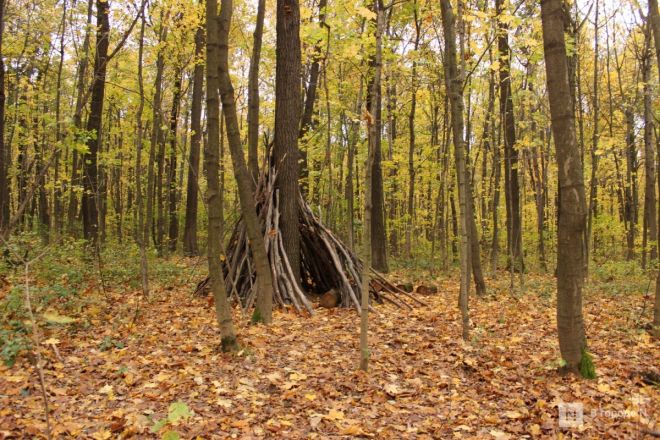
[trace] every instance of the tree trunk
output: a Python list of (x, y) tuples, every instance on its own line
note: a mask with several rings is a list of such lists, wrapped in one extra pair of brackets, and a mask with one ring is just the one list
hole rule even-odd
[[(415, 186), (415, 176), (416, 172), (415, 167), (415, 118), (417, 99), (417, 61), (413, 58), (411, 72), (411, 105), (408, 118), (409, 126), (408, 172), (409, 178), (407, 208), (406, 241), (406, 257), (410, 259), (412, 256), (412, 238), (414, 226), (414, 208)], [(418, 17), (417, 10), (415, 4), (414, 14), (415, 36), (413, 52), (413, 56), (417, 56), (417, 52), (421, 35), (421, 23)]]
[[(57, 234), (61, 234), (63, 226), (63, 208), (62, 201), (63, 185), (60, 181), (60, 164), (62, 132), (61, 109), (62, 81), (62, 76), (65, 54), (65, 39), (67, 11), (67, 0), (63, 0), (62, 7), (62, 18), (60, 26), (60, 43), (59, 47), (60, 57), (57, 70), (55, 108), (56, 132), (56, 141), (58, 145), (56, 147), (54, 169), (54, 192), (53, 196), (54, 216), (54, 228)], [(1, 130), (0, 133), (5, 133)]]
[(466, 185), (466, 154), (465, 141), (463, 137), (463, 99), (462, 95), (463, 79), (459, 74), (457, 65), (455, 20), (450, 0), (441, 0), (440, 4), (445, 41), (445, 58), (444, 67), (447, 92), (450, 96), (452, 128), (455, 154), (456, 172), (458, 184), (461, 245), (461, 266), (459, 304), (462, 317), (462, 336), (465, 341), (469, 340), (469, 331), (470, 327), (468, 307), (469, 285), (469, 234), (467, 216), (469, 212), (467, 197), (469, 196)]
[(219, 51), (219, 82), (223, 111), (227, 132), (227, 137), (239, 194), (242, 215), (245, 223), (257, 274), (257, 299), (253, 321), (259, 321), (268, 324), (272, 322), (273, 280), (265, 247), (264, 234), (259, 224), (254, 193), (255, 186), (252, 181), (252, 177), (245, 162), (241, 141), (234, 97), (234, 92), (229, 73), (229, 49), (228, 45), (233, 7), (232, 0), (222, 0), (219, 21), (219, 39), (218, 43)]
[(372, 58), (372, 77), (368, 88), (369, 92), (367, 110), (374, 121), (374, 130), (370, 130), (370, 136), (375, 136), (373, 167), (371, 171), (371, 184), (372, 206), (371, 229), (372, 263), (374, 269), (383, 272), (388, 272), (387, 253), (386, 245), (387, 241), (384, 213), (384, 196), (382, 170), (381, 135), (382, 112), (381, 93), (382, 59), (382, 37), (384, 25), (384, 14), (382, 0), (374, 0), (372, 7), (376, 13), (375, 34), (375, 53)]
[(569, 100), (570, 96), (567, 59), (562, 16), (562, 0), (543, 0), (541, 4), (545, 62), (552, 130), (555, 142), (560, 195), (558, 233), (557, 278), (557, 320), (560, 350), (569, 371), (577, 372), (582, 364), (586, 346), (586, 339), (582, 313), (582, 292), (584, 269), (584, 235), (586, 224), (586, 206), (581, 158), (576, 138), (574, 113)]
[(8, 177), (9, 168), (10, 150), (5, 144), (4, 136), (5, 130), (5, 101), (6, 97), (5, 92), (5, 69), (2, 42), (3, 44), (4, 21), (5, 0), (0, 0), (0, 232), (9, 224), (10, 216), (10, 207), (9, 176)]
[(599, 156), (598, 158), (599, 124), (599, 90), (598, 85), (599, 73), (598, 34), (599, 4), (599, 0), (595, 0), (594, 40), (594, 65), (593, 88), (593, 125), (591, 157), (591, 167), (590, 190), (585, 252), (585, 277), (588, 276), (589, 261), (591, 250), (591, 243), (595, 249), (595, 237), (593, 237), (593, 221), (597, 214), (597, 205), (598, 183), (597, 176)]
[(646, 226), (645, 235), (650, 243), (649, 259), (652, 266), (657, 258), (657, 216), (655, 176), (655, 168), (656, 164), (655, 155), (655, 150), (653, 142), (654, 126), (653, 105), (652, 101), (651, 66), (652, 61), (651, 52), (651, 38), (650, 29), (647, 32), (644, 57), (642, 61), (643, 99), (644, 111), (644, 155), (645, 177), (644, 215)]
[[(498, 39), (500, 87), (500, 111), (503, 133), (505, 158), (505, 192), (507, 219), (507, 251), (509, 259), (509, 266), (512, 270), (519, 271), (524, 270), (522, 250), (522, 232), (521, 225), (520, 192), (518, 178), (518, 153), (516, 149), (516, 141), (515, 124), (512, 95), (510, 64), (511, 53), (508, 40), (508, 25), (502, 20), (498, 20)], [(496, 10), (498, 15), (503, 13), (503, 0), (496, 0)]]
[(248, 135), (248, 166), (253, 182), (251, 185), (254, 187), (259, 175), (258, 153), (259, 121), (259, 69), (266, 4), (265, 0), (259, 0), (258, 4), (255, 30), (253, 36), (253, 48), (250, 63), (248, 82), (248, 108), (247, 113)]
[[(648, 14), (654, 38), (656, 54), (656, 60), (658, 69), (660, 72), (660, 14), (658, 10), (658, 0), (649, 0), (649, 12)], [(656, 288), (654, 308), (654, 317), (653, 321), (654, 333), (655, 338), (660, 338), (660, 270), (658, 270), (656, 282)], [(659, 176), (658, 184), (660, 192), (660, 178)]]
[(137, 221), (137, 241), (140, 251), (141, 282), (143, 294), (146, 298), (149, 294), (148, 263), (146, 249), (149, 238), (148, 230), (145, 226), (144, 213), (144, 201), (142, 189), (142, 160), (143, 138), (143, 125), (142, 118), (145, 100), (143, 74), (143, 70), (142, 66), (144, 46), (145, 17), (144, 10), (142, 10), (138, 53), (138, 84), (140, 96), (139, 105), (136, 114), (137, 125), (136, 142), (136, 165), (135, 169), (136, 189)]
[(102, 141), (102, 117), (104, 100), (110, 25), (109, 24), (109, 2), (105, 0), (97, 0), (96, 6), (97, 10), (97, 23), (96, 50), (90, 112), (87, 124), (87, 131), (92, 134), (87, 143), (88, 150), (83, 156), (83, 188), (82, 205), (84, 238), (94, 243), (98, 242), (99, 224), (99, 211), (97, 201), (99, 194), (97, 162), (97, 157)]
[(219, 102), (218, 89), (219, 85), (218, 70), (219, 54), (217, 4), (216, 0), (206, 0), (206, 28), (207, 42), (206, 46), (207, 112), (207, 124), (208, 136), (204, 158), (207, 176), (208, 230), (208, 263), (211, 291), (214, 298), (216, 316), (220, 329), (222, 351), (235, 351), (238, 347), (225, 285), (221, 261), (222, 249), (222, 214), (220, 198), (219, 167)]
[[(186, 198), (186, 208), (183, 244), (184, 255), (195, 256), (199, 254), (197, 236), (198, 192), (199, 188), (198, 184), (200, 153), (200, 145), (202, 137), (202, 131), (201, 120), (204, 74), (204, 65), (200, 62), (195, 65), (193, 75), (193, 84), (191, 110), (191, 136), (187, 185)], [(196, 58), (200, 59), (203, 55), (204, 45), (204, 32), (202, 27), (197, 29), (195, 36), (195, 50)]]
[[(76, 74), (77, 78), (76, 91), (76, 101), (73, 120), (75, 127), (78, 131), (82, 129), (82, 112), (85, 105), (85, 81), (88, 64), (91, 34), (91, 26), (93, 11), (94, 0), (88, 0), (87, 18), (85, 35), (82, 47), (82, 56), (78, 64)], [(77, 149), (73, 149), (72, 158), (71, 175), (69, 189), (69, 204), (67, 214), (67, 227), (70, 234), (74, 232), (76, 223), (76, 217), (78, 210), (78, 200), (75, 189), (80, 185), (79, 167), (81, 168)]]
[(177, 171), (177, 130), (181, 96), (182, 69), (176, 68), (173, 97), (170, 119), (169, 141), (170, 145), (168, 165), (167, 187), (168, 189), (168, 212), (169, 216), (168, 235), (168, 250), (173, 253), (176, 249), (179, 228), (178, 221), (177, 196), (176, 171)]
[(164, 18), (161, 11), (160, 26), (158, 37), (159, 47), (156, 62), (156, 75), (154, 85), (154, 93), (152, 103), (152, 129), (148, 163), (147, 180), (146, 229), (152, 233), (154, 243), (160, 251), (159, 237), (158, 228), (154, 228), (154, 203), (156, 203), (156, 174), (154, 169), (154, 165), (156, 161), (156, 148), (163, 144), (161, 103), (162, 105), (162, 86), (165, 60), (161, 43), (165, 41), (167, 34), (167, 29), (164, 24)]
[(277, 52), (276, 61), (275, 104), (275, 137), (273, 155), (274, 167), (277, 171), (277, 188), (280, 194), (281, 230), (285, 251), (289, 260), (295, 280), (300, 282), (300, 241), (298, 199), (300, 193), (299, 182), (299, 165), (298, 132), (300, 117), (301, 94), (300, 85), (301, 55), (300, 32), (300, 13), (298, 0), (277, 0), (276, 41)]

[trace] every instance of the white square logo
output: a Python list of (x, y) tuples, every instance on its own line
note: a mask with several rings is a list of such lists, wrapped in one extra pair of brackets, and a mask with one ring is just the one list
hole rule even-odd
[(575, 403), (565, 403), (563, 402), (558, 404), (559, 416), (559, 428), (573, 428), (581, 426), (583, 423), (583, 404), (579, 402)]

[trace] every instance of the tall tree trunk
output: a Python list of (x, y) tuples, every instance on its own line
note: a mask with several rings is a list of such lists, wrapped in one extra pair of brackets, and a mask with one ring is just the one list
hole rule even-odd
[(223, 275), (221, 257), (223, 251), (222, 240), (222, 213), (220, 197), (219, 168), (219, 128), (220, 124), (218, 91), (219, 85), (218, 71), (219, 55), (217, 0), (206, 0), (206, 28), (207, 42), (206, 46), (207, 112), (207, 126), (208, 136), (204, 158), (207, 176), (208, 232), (208, 263), (211, 291), (214, 297), (216, 317), (220, 328), (221, 340), (221, 346), (224, 351), (235, 351), (238, 347)]
[(257, 181), (259, 172), (258, 155), (259, 119), (259, 68), (261, 52), (266, 4), (265, 0), (259, 0), (258, 4), (256, 22), (253, 38), (253, 48), (250, 63), (248, 82), (248, 109), (247, 113), (248, 135), (248, 166), (252, 177), (253, 183)]
[(590, 188), (588, 218), (587, 224), (585, 266), (585, 276), (588, 276), (589, 258), (592, 246), (595, 249), (595, 237), (593, 237), (593, 223), (594, 219), (597, 215), (597, 205), (598, 183), (597, 176), (599, 156), (598, 155), (599, 127), (599, 90), (598, 86), (599, 72), (599, 44), (598, 35), (599, 26), (598, 22), (599, 16), (599, 0), (595, 0), (594, 39), (594, 65), (593, 88), (593, 103), (592, 107), (593, 115), (593, 127), (591, 157), (591, 169)]
[(627, 260), (632, 260), (634, 256), (635, 242), (637, 223), (638, 218), (637, 213), (637, 152), (635, 138), (635, 117), (633, 111), (629, 104), (624, 111), (626, 122), (626, 145), (625, 149), (626, 163), (625, 207), (625, 216), (628, 224), (627, 233)]
[(8, 177), (9, 168), (10, 150), (5, 144), (5, 120), (5, 102), (6, 98), (5, 91), (5, 71), (3, 51), (4, 16), (5, 4), (5, 0), (0, 0), (0, 232), (9, 224), (10, 216), (10, 207), (9, 176)]
[[(348, 222), (348, 244), (350, 249), (355, 250), (355, 233), (354, 190), (354, 183), (355, 175), (354, 170), (355, 152), (359, 137), (359, 123), (350, 118), (349, 127), (347, 165), (347, 175), (345, 191), (345, 196), (347, 200)], [(357, 100), (355, 104), (355, 114), (359, 114), (360, 109), (362, 106), (363, 83), (361, 79)]]
[(463, 122), (463, 99), (462, 95), (463, 79), (459, 74), (457, 63), (455, 20), (450, 0), (441, 0), (440, 2), (445, 42), (445, 60), (444, 64), (447, 93), (450, 97), (452, 126), (459, 197), (461, 248), (461, 275), (459, 299), (459, 306), (462, 317), (462, 336), (465, 341), (469, 340), (469, 331), (470, 327), (468, 307), (469, 287), (469, 234), (467, 216), (469, 211), (467, 199), (469, 195), (466, 186), (466, 148), (463, 136), (464, 129)]
[(557, 320), (560, 350), (569, 371), (577, 372), (583, 364), (583, 355), (586, 349), (586, 339), (582, 311), (582, 292), (584, 269), (584, 233), (586, 226), (586, 205), (581, 158), (576, 138), (574, 113), (569, 100), (570, 96), (566, 50), (563, 23), (561, 0), (542, 0), (542, 21), (546, 74), (552, 126), (556, 150), (560, 196), (558, 234), (557, 279)]
[[(76, 101), (73, 120), (77, 131), (82, 130), (82, 114), (85, 103), (85, 82), (89, 60), (89, 55), (91, 35), (93, 10), (94, 0), (88, 0), (88, 4), (86, 25), (86, 29), (82, 47), (82, 55), (77, 67), (76, 75), (77, 79), (76, 88)], [(67, 227), (70, 234), (74, 232), (76, 223), (76, 217), (78, 210), (78, 198), (75, 190), (80, 184), (80, 177), (79, 173), (81, 166), (78, 156), (78, 151), (74, 148), (72, 158), (71, 175), (69, 189), (69, 204), (67, 214)]]
[(105, 0), (97, 0), (96, 6), (97, 10), (97, 23), (96, 50), (90, 112), (87, 124), (87, 131), (92, 134), (87, 143), (88, 150), (83, 156), (83, 188), (82, 205), (84, 238), (94, 243), (98, 242), (99, 234), (99, 211), (97, 202), (99, 195), (97, 160), (98, 153), (100, 149), (102, 140), (102, 117), (104, 100), (110, 25), (109, 24), (109, 2)]
[(375, 34), (375, 52), (372, 58), (372, 77), (368, 88), (369, 92), (367, 109), (374, 121), (374, 130), (370, 131), (370, 136), (375, 136), (373, 167), (371, 171), (371, 189), (372, 203), (371, 230), (372, 264), (375, 269), (384, 272), (388, 271), (386, 243), (387, 239), (384, 212), (384, 196), (382, 170), (381, 162), (382, 158), (381, 146), (382, 120), (381, 86), (382, 66), (382, 37), (384, 26), (384, 14), (382, 0), (374, 0), (372, 7), (376, 13)]
[(298, 202), (300, 196), (299, 179), (299, 165), (298, 132), (300, 117), (301, 94), (300, 85), (301, 56), (300, 31), (300, 13), (298, 0), (277, 0), (276, 39), (277, 52), (276, 61), (275, 108), (275, 135), (273, 155), (274, 165), (278, 173), (276, 186), (280, 193), (281, 231), (285, 251), (290, 262), (295, 280), (300, 283), (300, 240)]
[(177, 171), (177, 130), (180, 107), (182, 79), (181, 78), (183, 73), (181, 68), (176, 68), (173, 97), (170, 119), (169, 141), (170, 145), (168, 165), (167, 187), (168, 189), (168, 212), (169, 216), (168, 235), (168, 250), (173, 253), (176, 249), (179, 228), (178, 221), (177, 196), (176, 171)]
[[(409, 176), (407, 209), (406, 240), (406, 257), (411, 259), (412, 253), (412, 237), (414, 226), (414, 208), (415, 186), (415, 177), (416, 173), (415, 164), (415, 118), (417, 99), (417, 61), (413, 58), (411, 72), (411, 105), (408, 117), (409, 127), (408, 169)], [(415, 3), (414, 15), (415, 37), (413, 49), (413, 56), (417, 56), (417, 52), (419, 45), (421, 34), (421, 23), (418, 17), (417, 6)]]
[[(648, 15), (653, 33), (656, 53), (656, 60), (659, 73), (660, 71), (660, 14), (658, 8), (658, 0), (649, 0), (649, 11)], [(654, 335), (656, 338), (660, 338), (660, 270), (657, 271), (656, 288), (654, 308), (654, 320), (653, 318)], [(659, 193), (660, 191), (660, 178), (659, 176), (658, 181)], [(660, 151), (656, 152), (660, 155)]]
[(140, 251), (141, 283), (144, 297), (149, 295), (148, 263), (146, 249), (149, 238), (148, 230), (145, 226), (144, 211), (144, 201), (142, 189), (142, 160), (143, 138), (143, 126), (142, 117), (144, 108), (145, 96), (144, 91), (143, 70), (142, 66), (144, 47), (144, 36), (146, 20), (144, 10), (141, 10), (141, 21), (139, 38), (138, 59), (138, 85), (140, 97), (139, 104), (136, 114), (137, 125), (136, 142), (136, 165), (135, 169), (136, 189), (137, 221), (137, 241)]
[(245, 223), (257, 274), (257, 299), (253, 321), (261, 321), (269, 325), (272, 321), (273, 279), (265, 246), (264, 233), (259, 225), (254, 194), (254, 185), (243, 154), (235, 103), (234, 92), (229, 73), (229, 34), (233, 9), (232, 0), (222, 0), (219, 21), (219, 84), (224, 118), (227, 130), (227, 137), (239, 194), (242, 215)]
[(654, 125), (654, 120), (652, 99), (651, 68), (652, 59), (651, 52), (651, 29), (647, 30), (644, 56), (642, 60), (643, 99), (644, 111), (644, 148), (645, 182), (644, 212), (646, 227), (645, 234), (651, 244), (649, 255), (649, 260), (653, 265), (657, 257), (657, 216), (655, 176), (656, 172), (655, 147), (653, 143)]
[[(190, 256), (198, 255), (197, 228), (198, 198), (198, 184), (200, 153), (200, 145), (202, 137), (202, 131), (201, 120), (204, 74), (204, 66), (200, 60), (195, 65), (193, 75), (193, 84), (191, 110), (191, 136), (186, 197), (186, 208), (183, 244), (184, 254)], [(198, 60), (203, 56), (204, 44), (204, 32), (202, 27), (197, 29), (195, 36), (195, 53)]]
[(163, 145), (162, 120), (162, 113), (161, 109), (162, 101), (162, 86), (165, 62), (163, 50), (161, 43), (165, 42), (167, 35), (167, 29), (164, 24), (164, 15), (161, 11), (158, 39), (159, 47), (156, 62), (156, 75), (154, 85), (154, 93), (152, 103), (152, 128), (149, 153), (147, 177), (146, 227), (151, 233), (154, 243), (161, 253), (159, 238), (163, 237), (159, 235), (158, 224), (154, 229), (154, 205), (156, 202), (156, 174), (154, 167), (156, 160), (156, 149)]
[[(516, 149), (516, 135), (511, 83), (510, 59), (511, 55), (508, 39), (508, 24), (499, 18), (498, 23), (498, 40), (500, 87), (500, 118), (503, 130), (505, 170), (505, 192), (507, 219), (507, 250), (509, 258), (509, 267), (513, 270), (520, 271), (524, 270), (522, 247), (521, 213), (520, 206), (520, 191), (518, 179), (518, 153)], [(496, 11), (498, 15), (503, 13), (503, 0), (496, 0)]]
[(59, 47), (60, 57), (57, 70), (55, 107), (56, 117), (56, 154), (54, 166), (54, 192), (53, 197), (54, 217), (54, 228), (57, 234), (62, 233), (63, 223), (63, 217), (62, 213), (63, 209), (62, 200), (63, 186), (60, 180), (60, 159), (62, 146), (60, 145), (62, 138), (61, 104), (62, 86), (62, 76), (65, 54), (65, 39), (67, 11), (67, 0), (63, 0), (62, 5), (62, 18), (60, 26), (60, 45)]
[[(314, 47), (314, 53), (312, 56), (312, 63), (309, 72), (309, 78), (305, 94), (305, 100), (302, 114), (300, 122), (299, 137), (301, 140), (305, 135), (314, 125), (313, 117), (319, 79), (320, 69), (320, 63), (322, 59), (322, 49), (318, 41)], [(306, 146), (300, 153), (302, 158), (301, 162), (302, 166), (300, 173), (303, 195), (306, 196), (309, 186), (309, 174), (308, 151)], [(327, 0), (319, 0), (319, 22), (320, 26), (325, 25), (325, 9), (327, 5)]]

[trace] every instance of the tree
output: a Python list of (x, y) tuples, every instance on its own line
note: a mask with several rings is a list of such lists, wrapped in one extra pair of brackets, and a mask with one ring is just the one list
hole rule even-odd
[(450, 0), (441, 0), (441, 8), (443, 31), (445, 39), (445, 58), (444, 69), (446, 89), (450, 99), (452, 128), (459, 198), (460, 233), (461, 240), (460, 261), (460, 278), (459, 307), (462, 319), (462, 336), (465, 341), (469, 340), (469, 319), (468, 304), (470, 275), (469, 264), (469, 234), (467, 217), (468, 213), (468, 193), (466, 185), (466, 149), (464, 137), (463, 106), (463, 98), (462, 94), (463, 80), (458, 71), (456, 42), (455, 19)]
[(500, 118), (502, 125), (504, 148), (505, 190), (507, 221), (507, 247), (509, 262), (509, 267), (513, 270), (520, 271), (524, 270), (522, 247), (522, 228), (520, 204), (520, 190), (518, 176), (518, 153), (516, 147), (516, 128), (511, 87), (511, 52), (508, 40), (508, 26), (502, 17), (503, 11), (503, 0), (496, 0), (496, 12), (499, 16), (498, 23), (498, 43), (500, 87)]
[(0, 232), (4, 229), (9, 222), (10, 213), (9, 182), (8, 176), (9, 166), (10, 151), (5, 145), (4, 132), (5, 134), (5, 102), (6, 98), (5, 91), (5, 68), (2, 48), (4, 28), (4, 22), (5, 0), (0, 0)]
[(375, 52), (371, 59), (371, 76), (368, 87), (367, 110), (374, 120), (374, 130), (370, 130), (369, 135), (376, 137), (368, 142), (374, 142), (374, 158), (371, 173), (371, 192), (372, 204), (371, 227), (372, 264), (375, 269), (384, 272), (388, 271), (386, 243), (387, 239), (384, 215), (384, 193), (381, 161), (382, 157), (381, 146), (382, 122), (382, 95), (381, 88), (382, 66), (382, 38), (384, 26), (384, 13), (382, 0), (373, 0), (372, 9), (375, 14)]
[(170, 118), (169, 141), (170, 146), (167, 167), (168, 213), (168, 219), (169, 223), (168, 230), (168, 251), (175, 252), (178, 238), (178, 229), (177, 188), (176, 180), (177, 162), (177, 131), (181, 97), (182, 75), (183, 73), (181, 68), (177, 67), (175, 72), (174, 89)]
[(298, 0), (277, 0), (276, 37), (277, 54), (276, 60), (275, 99), (275, 134), (273, 154), (272, 158), (277, 175), (277, 187), (280, 195), (281, 231), (285, 250), (296, 280), (300, 281), (300, 240), (298, 202), (300, 195), (299, 181), (300, 155), (298, 148), (298, 130), (300, 118), (301, 93), (300, 86), (301, 53), (300, 42), (300, 13)]
[(206, 0), (206, 70), (207, 88), (206, 99), (208, 139), (206, 143), (205, 160), (207, 179), (207, 194), (208, 216), (209, 225), (207, 250), (208, 254), (208, 265), (211, 290), (215, 303), (216, 318), (220, 328), (222, 351), (235, 351), (238, 347), (230, 309), (225, 288), (221, 262), (222, 248), (222, 230), (219, 172), (219, 135), (220, 130), (219, 103), (219, 84), (218, 71), (219, 55), (217, 0)]
[(259, 121), (259, 65), (261, 61), (261, 51), (266, 4), (264, 0), (259, 0), (258, 3), (256, 23), (253, 38), (253, 49), (250, 64), (250, 68), (248, 80), (248, 111), (247, 115), (248, 133), (248, 165), (253, 181), (257, 181), (259, 172), (258, 155)]
[[(656, 54), (656, 60), (659, 73), (660, 71), (660, 14), (658, 10), (658, 0), (649, 0), (649, 5), (648, 20), (649, 20), (654, 39)], [(653, 321), (654, 335), (656, 338), (660, 338), (660, 270), (658, 270), (656, 277), (656, 287), (654, 309), (654, 316)], [(658, 188), (660, 194), (660, 177), (658, 177)], [(645, 118), (646, 116), (646, 99), (645, 102)]]
[(564, 33), (561, 0), (543, 0), (541, 4), (544, 52), (552, 131), (554, 138), (558, 166), (559, 194), (559, 209), (557, 257), (557, 321), (560, 350), (568, 371), (575, 372), (588, 366), (588, 355), (586, 351), (586, 338), (582, 313), (582, 293), (584, 270), (584, 234), (586, 226), (586, 206), (582, 160), (576, 137), (575, 118), (571, 104), (568, 75), (568, 66)]
[(90, 111), (87, 126), (88, 132), (92, 133), (87, 143), (88, 151), (83, 156), (83, 180), (82, 213), (84, 237), (94, 243), (98, 241), (99, 227), (99, 211), (97, 202), (99, 195), (97, 160), (102, 138), (102, 122), (108, 54), (110, 25), (109, 20), (109, 2), (105, 0), (97, 0), (96, 6), (97, 12), (97, 22), (96, 49)]
[(184, 254), (191, 256), (198, 255), (197, 229), (198, 205), (198, 184), (200, 153), (200, 145), (202, 137), (201, 119), (204, 76), (204, 66), (201, 61), (204, 49), (204, 32), (201, 25), (196, 31), (195, 38), (195, 64), (193, 74), (193, 84), (191, 110), (191, 133), (186, 196), (186, 206), (183, 245)]
[(261, 229), (256, 210), (256, 203), (254, 195), (254, 184), (244, 159), (234, 96), (234, 92), (229, 73), (229, 34), (233, 9), (232, 0), (222, 0), (219, 21), (219, 58), (218, 62), (219, 74), (219, 87), (230, 152), (233, 164), (234, 173), (238, 188), (241, 211), (246, 227), (251, 249), (255, 262), (257, 277), (257, 302), (252, 321), (270, 324), (272, 320), (273, 279), (265, 246), (264, 233)]
[(144, 43), (145, 21), (144, 11), (140, 12), (141, 19), (138, 54), (138, 85), (140, 98), (138, 109), (136, 115), (137, 124), (136, 143), (136, 164), (135, 168), (136, 188), (137, 222), (137, 242), (140, 249), (141, 283), (144, 297), (149, 294), (148, 265), (146, 250), (149, 238), (148, 230), (145, 226), (144, 213), (144, 201), (142, 187), (142, 161), (143, 139), (143, 126), (142, 117), (145, 99), (142, 62), (143, 61)]

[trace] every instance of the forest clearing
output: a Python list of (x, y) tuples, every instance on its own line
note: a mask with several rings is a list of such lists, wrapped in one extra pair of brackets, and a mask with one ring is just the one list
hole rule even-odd
[(660, 18), (657, 0), (184, 0), (0, 0), (0, 438), (159, 438), (475, 438), (660, 438), (660, 271), (658, 247), (660, 176)]

